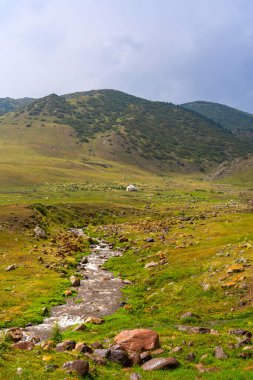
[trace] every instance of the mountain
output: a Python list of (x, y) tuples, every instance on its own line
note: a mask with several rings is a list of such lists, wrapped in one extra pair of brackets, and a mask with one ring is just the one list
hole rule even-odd
[(185, 103), (180, 106), (195, 112), (219, 124), (224, 128), (229, 130), (241, 139), (246, 141), (248, 140), (253, 141), (253, 115), (222, 104), (210, 102), (202, 101), (194, 101), (196, 102)]
[(73, 128), (77, 137), (83, 142), (89, 143), (95, 139), (102, 140), (104, 145), (96, 153), (101, 154), (106, 158), (112, 159), (116, 155), (117, 159), (125, 161), (148, 160), (159, 166), (182, 166), (203, 169), (221, 162), (225, 159), (231, 159), (236, 156), (240, 156), (252, 150), (250, 145), (241, 143), (228, 131), (221, 128), (215, 123), (181, 107), (168, 103), (148, 101), (119, 91), (111, 90), (98, 90), (96, 91), (82, 92), (60, 96), (53, 94), (30, 103), (22, 112), (23, 116), (34, 118), (39, 117), (53, 118), (53, 122), (58, 125), (64, 125)]
[(0, 115), (2, 115), (9, 112), (15, 111), (22, 108), (30, 103), (34, 101), (34, 99), (26, 97), (25, 98), (15, 99), (7, 97), (8, 98), (0, 98)]

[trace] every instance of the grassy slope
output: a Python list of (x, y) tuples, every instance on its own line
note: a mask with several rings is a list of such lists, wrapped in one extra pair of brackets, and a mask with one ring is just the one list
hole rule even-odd
[(236, 109), (228, 106), (216, 103), (203, 101), (196, 101), (194, 102), (182, 104), (182, 107), (196, 112), (218, 123), (223, 127), (230, 130), (237, 135), (245, 140), (250, 139), (252, 142), (253, 136), (253, 115)]
[[(123, 257), (111, 260), (106, 267), (123, 277), (133, 281), (133, 285), (125, 287), (124, 298), (128, 305), (107, 319), (103, 325), (91, 327), (84, 333), (68, 332), (65, 336), (89, 343), (99, 340), (112, 339), (119, 331), (126, 328), (147, 327), (153, 328), (159, 332), (162, 346), (165, 350), (165, 355), (170, 355), (170, 350), (179, 345), (183, 347), (182, 353), (174, 354), (182, 364), (181, 368), (172, 372), (166, 372), (166, 379), (194, 379), (199, 376), (195, 364), (201, 360), (205, 366), (214, 365), (219, 368), (219, 372), (202, 374), (201, 379), (250, 379), (251, 373), (246, 370), (252, 366), (252, 359), (241, 360), (236, 357), (243, 349), (230, 349), (227, 343), (236, 343), (236, 338), (228, 334), (228, 328), (241, 327), (251, 329), (252, 325), (251, 311), (252, 307), (250, 294), (251, 290), (253, 239), (251, 228), (252, 224), (252, 215), (246, 201), (253, 193), (245, 188), (243, 198), (238, 189), (231, 186), (207, 183), (194, 179), (179, 176), (171, 178), (150, 177), (149, 181), (142, 179), (142, 191), (132, 194), (116, 189), (70, 192), (63, 187), (58, 189), (57, 198), (41, 199), (43, 203), (54, 205), (57, 199), (69, 206), (56, 206), (55, 212), (49, 215), (51, 233), (57, 228), (59, 214), (63, 218), (61, 225), (82, 224), (87, 214), (86, 223), (90, 222), (87, 232), (117, 242), (122, 235), (130, 240), (126, 243), (117, 243), (126, 248)], [(24, 254), (35, 243), (32, 237), (27, 238), (27, 232), (15, 231), (18, 241), (11, 239), (12, 245), (4, 245), (9, 264), (11, 257), (20, 267), (16, 271), (14, 292), (11, 305), (5, 304), (5, 318), (12, 318), (13, 325), (19, 320), (15, 313), (16, 307), (19, 313), (28, 309), (33, 311), (34, 317), (38, 316), (43, 306), (51, 303), (55, 296), (60, 299), (65, 285), (53, 270), (43, 271), (35, 255)], [(11, 351), (1, 349), (0, 378), (16, 379), (16, 367), (22, 367), (25, 379), (32, 379), (36, 370), (37, 379), (63, 379), (67, 376), (59, 369), (52, 373), (44, 372), (45, 356), (51, 356), (50, 362), (60, 365), (65, 361), (78, 357), (73, 354), (62, 354), (51, 352), (28, 353), (16, 352), (14, 357)], [(232, 287), (224, 290), (221, 286), (232, 280), (236, 275), (227, 276), (227, 270), (237, 259), (242, 257), (248, 260), (249, 266), (245, 267), (243, 273), (247, 287), (240, 290), (240, 280)], [(94, 379), (111, 379), (116, 376), (126, 380), (130, 374), (113, 365), (103, 367), (91, 365), (91, 369)], [(209, 326), (218, 330), (221, 335), (196, 335), (178, 331), (175, 325), (183, 323), (193, 325)], [(22, 216), (28, 221), (32, 214), (29, 209), (16, 206), (1, 206), (2, 220), (6, 220), (10, 214), (19, 212), (18, 219)], [(1, 270), (1, 282), (3, 286), (1, 303), (8, 301), (12, 285), (8, 272)], [(213, 348), (221, 344), (230, 357), (225, 362), (213, 358)], [(164, 371), (147, 374), (136, 368), (132, 370), (142, 373), (144, 379), (164, 379)], [(186, 311), (195, 311), (201, 318), (180, 321), (180, 315)], [(33, 268), (29, 282), (23, 280), (28, 275), (22, 265), (27, 259)], [(38, 296), (36, 301), (30, 291), (31, 280), (41, 284), (36, 291)], [(190, 364), (184, 359), (188, 352), (196, 353), (196, 361)], [(144, 269), (145, 263), (155, 260), (159, 265), (148, 270)], [(144, 239), (150, 236), (154, 237), (156, 243), (146, 244)], [(161, 258), (165, 258), (169, 263), (164, 265), (159, 264)], [(209, 290), (204, 292), (202, 284), (210, 284)], [(43, 295), (47, 285), (49, 294), (46, 300)], [(31, 203), (23, 193), (21, 201)], [(25, 297), (26, 303), (20, 305), (20, 297)], [(70, 203), (77, 206), (68, 212)], [(208, 353), (207, 358), (200, 360), (201, 355)], [(49, 273), (53, 281), (49, 283), (48, 278)], [(16, 194), (9, 195), (15, 201)], [(93, 208), (92, 217), (90, 213), (91, 204)], [(193, 342), (193, 346), (188, 346), (189, 341)], [(23, 318), (29, 318), (25, 312)], [(77, 218), (80, 210), (82, 216)]]

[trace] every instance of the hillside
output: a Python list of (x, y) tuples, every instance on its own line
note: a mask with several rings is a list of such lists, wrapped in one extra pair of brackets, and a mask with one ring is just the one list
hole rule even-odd
[(206, 170), (222, 162), (252, 151), (252, 146), (239, 141), (228, 131), (222, 129), (213, 122), (205, 119), (199, 115), (172, 104), (160, 102), (154, 102), (132, 96), (119, 91), (111, 90), (98, 90), (59, 96), (53, 94), (33, 102), (15, 116), (17, 122), (27, 120), (29, 125), (40, 121), (45, 125), (50, 124), (66, 126), (74, 130), (74, 136), (85, 145), (84, 150), (95, 156), (108, 160), (116, 161), (127, 164), (137, 164), (146, 169), (152, 169), (156, 168), (188, 171), (201, 170)]
[(0, 115), (2, 115), (6, 113), (18, 110), (22, 108), (32, 102), (34, 99), (26, 97), (25, 98), (15, 99), (7, 97), (8, 98), (0, 98)]
[(222, 104), (214, 103), (212, 102), (200, 101), (193, 102), (182, 104), (182, 107), (196, 112), (209, 119), (215, 121), (213, 122), (219, 123), (222, 127), (227, 129), (231, 131), (240, 138), (244, 140), (248, 140), (253, 141), (253, 115)]

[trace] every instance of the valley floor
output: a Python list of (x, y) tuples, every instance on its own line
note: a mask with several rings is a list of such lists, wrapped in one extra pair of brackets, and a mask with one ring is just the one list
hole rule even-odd
[[(51, 307), (63, 303), (68, 295), (79, 303), (68, 278), (76, 272), (77, 263), (91, 252), (90, 245), (97, 239), (103, 240), (123, 252), (122, 256), (110, 258), (105, 267), (126, 282), (122, 292), (122, 306), (112, 315), (105, 317), (103, 324), (88, 323), (84, 331), (73, 331), (72, 327), (61, 335), (54, 334), (53, 339), (69, 339), (89, 345), (99, 341), (106, 348), (113, 344), (115, 337), (121, 330), (143, 328), (155, 330), (159, 335), (163, 352), (152, 357), (175, 357), (180, 363), (179, 369), (171, 370), (145, 371), (139, 366), (125, 368), (109, 362), (104, 365), (95, 363), (90, 358), (90, 379), (130, 379), (131, 373), (139, 373), (143, 379), (229, 379), (234, 380), (253, 379), (253, 347), (250, 336), (253, 329), (252, 309), (253, 297), (253, 229), (252, 189), (239, 187), (227, 184), (207, 182), (195, 178), (175, 176), (146, 178), (138, 183), (139, 192), (127, 193), (121, 183), (97, 184), (93, 186), (51, 185), (9, 193), (1, 193), (0, 220), (0, 328), (22, 327), (42, 322)], [(14, 350), (7, 336), (2, 335), (0, 343), (0, 379), (67, 379), (78, 378), (74, 373), (66, 375), (61, 366), (67, 361), (87, 357), (74, 351), (56, 352), (52, 346), (46, 350), (39, 345), (30, 351)], [(76, 240), (69, 236), (67, 230), (75, 227), (84, 228), (86, 238)], [(33, 230), (37, 224), (48, 234), (45, 239), (36, 239)], [(13, 270), (5, 270), (13, 265)], [(224, 353), (219, 356), (217, 350)]]

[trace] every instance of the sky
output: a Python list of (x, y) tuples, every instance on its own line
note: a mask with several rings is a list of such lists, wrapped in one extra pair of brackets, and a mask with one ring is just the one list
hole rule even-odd
[(0, 0), (0, 97), (42, 97), (52, 93), (63, 94), (94, 89), (111, 88), (152, 100), (159, 100), (178, 104), (198, 100), (214, 101), (253, 113), (253, 0), (10, 0)]

